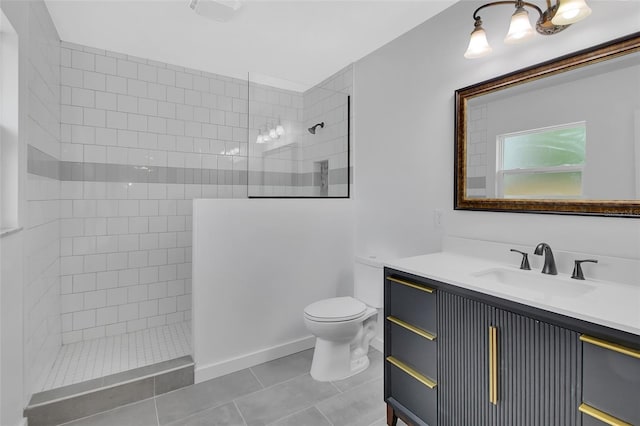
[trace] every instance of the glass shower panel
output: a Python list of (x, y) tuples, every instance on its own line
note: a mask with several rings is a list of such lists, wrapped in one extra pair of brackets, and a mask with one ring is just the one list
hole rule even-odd
[[(336, 89), (338, 85), (332, 77), (315, 86), (306, 85), (250, 74), (249, 81), (248, 197), (349, 197), (349, 92)], [(339, 74), (340, 82), (344, 82), (344, 76)]]

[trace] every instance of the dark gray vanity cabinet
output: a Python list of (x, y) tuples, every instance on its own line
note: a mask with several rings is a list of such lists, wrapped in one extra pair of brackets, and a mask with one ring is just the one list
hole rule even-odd
[(456, 287), (391, 269), (385, 269), (385, 399), (387, 403), (387, 423), (393, 426), (398, 416), (410, 425), (449, 426), (473, 425), (494, 426), (570, 426), (583, 424), (579, 409), (582, 399), (582, 351), (579, 333), (510, 310), (490, 297), (478, 298), (474, 292), (460, 290)]
[(588, 335), (581, 335), (584, 368), (583, 373), (583, 392), (580, 410), (583, 414), (583, 426), (593, 426), (606, 424), (619, 425), (640, 425), (640, 350), (614, 343)]

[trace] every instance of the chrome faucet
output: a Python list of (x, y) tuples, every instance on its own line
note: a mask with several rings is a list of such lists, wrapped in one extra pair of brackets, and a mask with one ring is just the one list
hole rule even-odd
[(544, 264), (543, 268), (541, 272), (544, 274), (557, 275), (557, 271), (555, 262), (552, 251), (550, 247), (547, 243), (542, 242), (537, 245), (534, 251), (534, 255), (541, 255), (544, 253), (545, 257)]

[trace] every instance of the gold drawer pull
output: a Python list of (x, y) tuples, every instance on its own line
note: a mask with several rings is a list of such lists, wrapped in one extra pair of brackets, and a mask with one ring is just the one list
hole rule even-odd
[(612, 343), (596, 338), (586, 335), (581, 335), (580, 340), (603, 348), (623, 354), (640, 360), (640, 350), (631, 349), (618, 344)]
[(436, 335), (435, 335), (424, 330), (392, 316), (388, 316), (386, 319), (412, 332), (421, 336), (422, 337), (432, 341), (436, 339)]
[(498, 365), (497, 342), (497, 328), (490, 325), (489, 330), (489, 399), (492, 404), (497, 405), (498, 401)]
[(406, 364), (400, 361), (392, 356), (385, 358), (388, 362), (394, 365), (407, 374), (420, 382), (431, 389), (435, 388), (438, 384), (436, 382), (421, 374)]
[(435, 291), (434, 289), (418, 285), (411, 282), (392, 277), (387, 277), (388, 280), (393, 282), (407, 286), (413, 288), (429, 293), (433, 293)]
[(614, 426), (634, 426), (630, 423), (625, 422), (602, 411), (588, 405), (583, 402), (579, 407), (579, 411), (589, 416), (599, 420), (609, 425)]

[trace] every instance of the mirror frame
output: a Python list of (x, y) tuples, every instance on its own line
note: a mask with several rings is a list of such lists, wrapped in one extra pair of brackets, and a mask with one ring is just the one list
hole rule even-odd
[(454, 210), (504, 211), (508, 212), (611, 216), (628, 217), (640, 217), (640, 200), (579, 200), (466, 198), (466, 169), (467, 153), (466, 149), (467, 129), (467, 102), (473, 98), (585, 66), (640, 51), (640, 31), (632, 34), (586, 49), (503, 75), (455, 91), (455, 123)]

